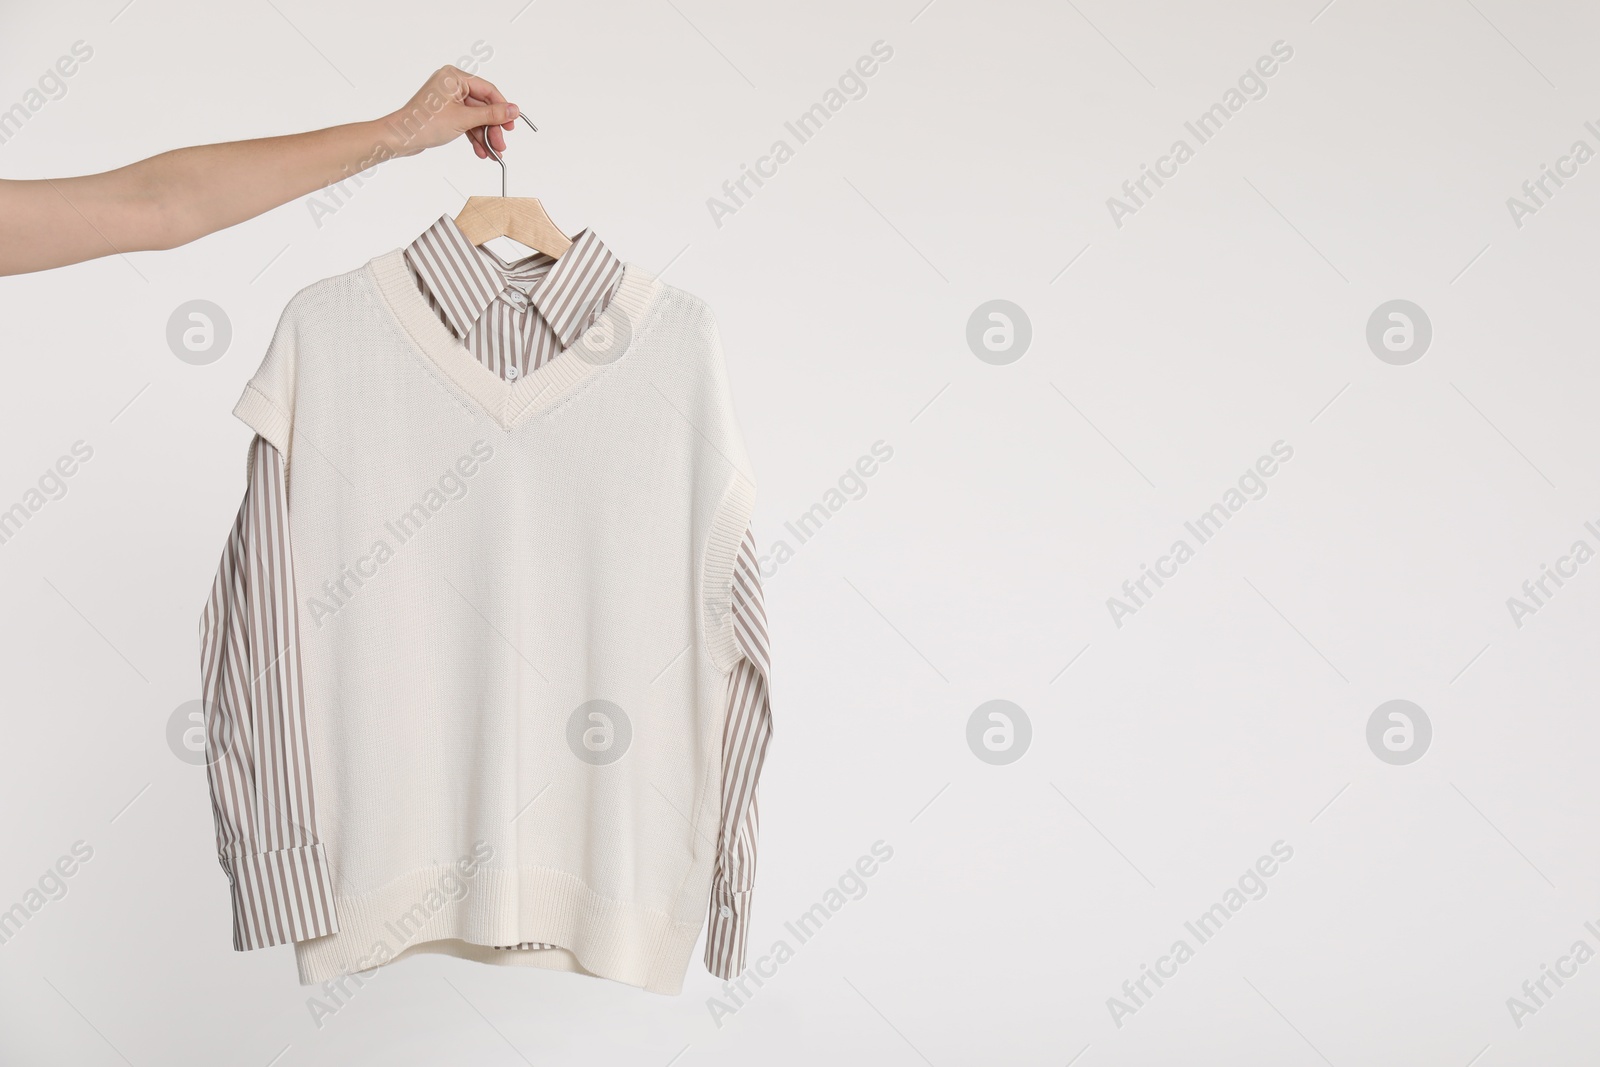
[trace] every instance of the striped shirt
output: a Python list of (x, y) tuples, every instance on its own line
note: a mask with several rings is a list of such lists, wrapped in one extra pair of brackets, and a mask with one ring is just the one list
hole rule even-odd
[(449, 217), (444, 215), (405, 250), (405, 258), (430, 306), (486, 368), (511, 381), (543, 366), (567, 347), (605, 310), (621, 279), (623, 265), (589, 229), (580, 233), (560, 260), (540, 252), (508, 264), (491, 250), (473, 246)]
[[(251, 444), (247, 491), (224, 551), (200, 627), (209, 775), (219, 859), (232, 887), (234, 948), (246, 950), (323, 936), (338, 930), (332, 902), (336, 877), (318, 837), (298, 653), (298, 628), (283, 457), (259, 435)], [(539, 252), (511, 263), (469, 242), (449, 216), (443, 216), (405, 249), (404, 257), (429, 305), (486, 369), (511, 382), (558, 357), (604, 312), (622, 278), (622, 264), (591, 231), (583, 231), (559, 260)], [(721, 815), (706, 937), (705, 966), (717, 977), (730, 980), (744, 970), (759, 821), (756, 788), (771, 736), (768, 633), (753, 534), (745, 531), (733, 577), (733, 619), (742, 658), (729, 675), (721, 760)], [(532, 951), (560, 946), (529, 942), (496, 948)]]

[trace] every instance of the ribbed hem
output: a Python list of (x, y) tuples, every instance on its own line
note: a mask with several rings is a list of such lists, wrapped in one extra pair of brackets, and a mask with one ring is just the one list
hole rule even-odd
[(331, 870), (322, 844), (317, 844), (248, 855), (219, 857), (230, 882), (234, 923), (234, 949), (244, 951), (324, 937), (338, 932)]
[[(336, 937), (298, 943), (295, 949), (301, 984), (311, 985), (349, 974), (364, 974), (413, 952), (439, 952), (494, 964), (577, 971), (668, 995), (679, 994), (702, 923), (678, 921), (663, 912), (599, 896), (571, 874), (543, 867), (480, 868), (468, 876), (451, 864), (414, 869), (376, 892), (336, 899), (341, 929)], [(498, 951), (493, 947), (540, 941), (562, 947), (548, 950)]]
[(292, 430), (292, 420), (270, 399), (248, 382), (233, 409), (233, 414), (247, 424), (272, 445), (287, 462), (291, 454), (290, 445)]
[(754, 486), (743, 474), (735, 470), (730, 484), (713, 520), (707, 543), (702, 581), (703, 616), (707, 650), (714, 664), (724, 671), (731, 670), (743, 654), (736, 637), (732, 615), (732, 583), (737, 556), (750, 521), (754, 505)]

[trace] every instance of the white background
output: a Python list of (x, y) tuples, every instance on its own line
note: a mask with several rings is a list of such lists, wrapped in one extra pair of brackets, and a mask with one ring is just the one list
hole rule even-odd
[[(568, 233), (592, 225), (621, 256), (704, 298), (717, 313), (760, 493), (755, 532), (765, 548), (881, 439), (894, 457), (769, 579), (777, 733), (766, 773), (753, 959), (880, 839), (894, 858), (720, 1028), (706, 1005), (721, 986), (695, 962), (677, 999), (569, 975), (419, 957), (385, 971), (318, 1027), (287, 949), (234, 953), (204, 774), (168, 749), (168, 717), (199, 692), (196, 623), (241, 493), (248, 431), (228, 413), (290, 294), (407, 241), (469, 194), (498, 192), (499, 171), (459, 144), (381, 167), (320, 227), (305, 200), (189, 246), (1, 280), (0, 507), (12, 505), (78, 439), (94, 456), (0, 552), (1, 908), (11, 906), (80, 839), (94, 855), (0, 952), (0, 1060), (7, 1064), (994, 1064), (1592, 1064), (1600, 1032), (1600, 962), (1589, 962), (1519, 1027), (1506, 1003), (1600, 921), (1595, 644), (1600, 564), (1591, 562), (1518, 628), (1505, 603), (1600, 518), (1592, 316), (1600, 162), (1588, 164), (1519, 229), (1505, 202), (1600, 119), (1592, 7), (1504, 0), (994, 3), (963, 0), (757, 5), (711, 0), (425, 4), (107, 2), (0, 6), (0, 109), (82, 39), (94, 56), (0, 151), (0, 176), (92, 173), (177, 146), (297, 131), (382, 115), (479, 40), (494, 50), (482, 68), (542, 129), (512, 133), (511, 193), (540, 196)], [(1139, 613), (1117, 628), (1105, 604), (1280, 439), (1294, 457)], [(1281, 39), (1294, 56), (1139, 212), (1116, 227), (1105, 203)], [(738, 213), (717, 227), (706, 204), (880, 39), (894, 56)], [(1294, 858), (1120, 1027), (1107, 1004), (1280, 839)], [(230, 351), (208, 367), (179, 362), (164, 340), (172, 309), (199, 297), (223, 306), (235, 330)], [(1014, 301), (1032, 318), (1032, 348), (1005, 367), (979, 361), (965, 343), (967, 317), (993, 297)], [(1433, 346), (1405, 367), (1379, 361), (1364, 339), (1369, 314), (1396, 297), (1417, 302), (1433, 321)], [(967, 749), (967, 717), (987, 699), (1016, 701), (1034, 727), (1023, 759), (992, 767)], [(1422, 760), (1391, 767), (1367, 748), (1366, 721), (1388, 699), (1415, 700), (1435, 731)]]

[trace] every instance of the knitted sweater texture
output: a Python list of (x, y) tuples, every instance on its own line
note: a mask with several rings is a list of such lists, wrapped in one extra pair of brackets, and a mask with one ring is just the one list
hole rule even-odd
[[(731, 403), (716, 326), (704, 303), (629, 264), (606, 312), (561, 357), (510, 383), (484, 369), (428, 308), (397, 251), (300, 291), (285, 310), (267, 354), (234, 410), (286, 458), (290, 525), (315, 825), (290, 836), (325, 864), (339, 929), (295, 944), (303, 984), (369, 970), (415, 951), (444, 952), (497, 964), (580, 971), (663, 993), (679, 992), (710, 895), (719, 819), (721, 733), (730, 671), (740, 656), (730, 619), (732, 570), (753, 503), (753, 477)], [(499, 951), (526, 942), (553, 946), (533, 951)]]

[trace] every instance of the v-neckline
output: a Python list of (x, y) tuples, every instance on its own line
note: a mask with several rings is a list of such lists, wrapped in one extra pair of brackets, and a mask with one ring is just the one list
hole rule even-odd
[(404, 249), (395, 249), (371, 260), (368, 267), (390, 313), (430, 361), (504, 430), (552, 406), (597, 373), (623, 357), (631, 345), (644, 314), (659, 287), (654, 277), (627, 262), (613, 298), (598, 318), (555, 358), (509, 382), (482, 364), (430, 308), (404, 260)]

